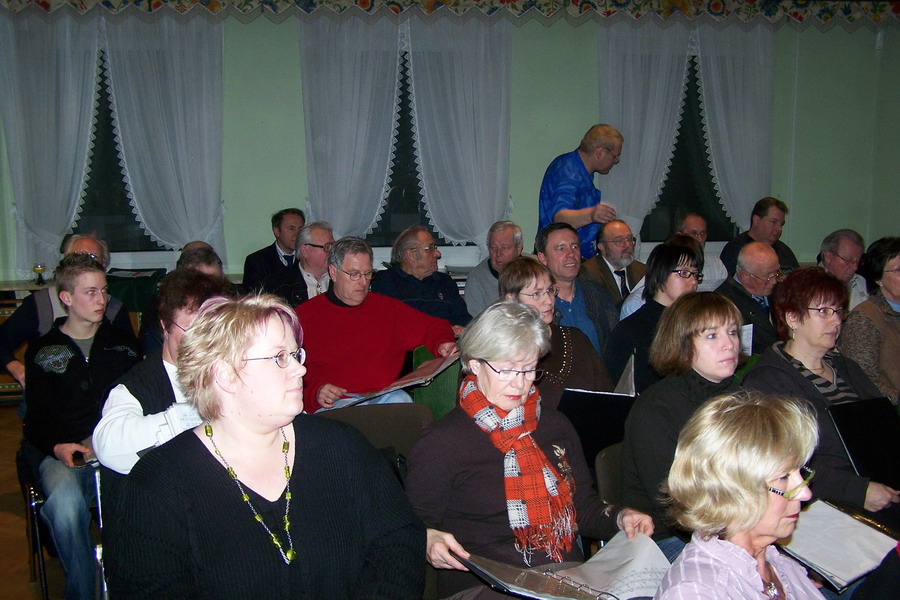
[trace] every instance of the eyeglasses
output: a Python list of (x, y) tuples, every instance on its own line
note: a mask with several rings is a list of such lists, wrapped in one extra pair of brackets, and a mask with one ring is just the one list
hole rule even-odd
[(500, 370), (496, 369), (487, 360), (481, 360), (481, 362), (488, 366), (493, 371), (497, 374), (500, 381), (513, 381), (518, 375), (522, 375), (526, 381), (535, 381), (541, 378), (544, 372), (544, 369), (520, 370), (508, 369)]
[(174, 325), (183, 332), (185, 332), (186, 334), (187, 329), (176, 322), (174, 321), (171, 323)]
[(815, 470), (809, 468), (804, 466), (798, 470), (805, 475), (805, 477), (801, 484), (789, 490), (785, 491), (770, 487), (767, 486), (767, 490), (773, 493), (783, 497), (788, 500), (793, 500), (803, 489), (807, 487), (815, 474)]
[(606, 147), (602, 147), (602, 149), (606, 150), (613, 158), (615, 163), (618, 163), (620, 159), (621, 152), (618, 154), (614, 153), (611, 149)]
[(430, 253), (438, 250), (438, 246), (436, 244), (432, 244), (432, 245), (425, 246), (412, 248), (412, 250), (419, 250)]
[(364, 277), (368, 280), (372, 280), (374, 278), (376, 271), (372, 270), (364, 272), (359, 272), (355, 271), (351, 273), (346, 271), (342, 269), (337, 269), (344, 273), (348, 276), (351, 281), (357, 281)]
[(860, 266), (860, 260), (862, 260), (858, 258), (854, 259), (848, 259), (835, 252), (829, 252), (832, 254), (843, 261), (843, 262), (849, 266), (856, 267)]
[(849, 311), (845, 309), (836, 309), (829, 307), (807, 307), (807, 310), (813, 311), (819, 314), (820, 317), (825, 318), (831, 318), (834, 314), (838, 314), (842, 320), (846, 319), (849, 313)]
[(628, 244), (633, 245), (636, 243), (636, 237), (632, 236), (633, 237), (629, 237), (619, 238), (615, 239), (606, 241), (601, 241), (598, 243), (607, 244), (612, 244), (618, 247), (620, 247)]
[(520, 295), (525, 297), (530, 298), (534, 301), (538, 301), (545, 295), (551, 298), (554, 298), (558, 296), (559, 290), (557, 286), (552, 286), (544, 290), (540, 290), (537, 292), (529, 294), (522, 292), (519, 293)]
[(892, 273), (900, 273), (900, 267), (892, 269), (886, 269), (882, 272), (885, 274)]
[(702, 272), (696, 271), (691, 271), (684, 269), (677, 269), (670, 272), (673, 273), (678, 274), (678, 276), (685, 279), (689, 279), (694, 276), (698, 283), (702, 283), (704, 276)]
[(298, 348), (298, 350), (291, 352), (284, 350), (273, 356), (253, 358), (245, 358), (244, 361), (267, 360), (273, 360), (278, 367), (284, 369), (291, 365), (291, 360), (294, 359), (302, 365), (305, 363), (306, 354), (304, 348)]
[(747, 270), (744, 270), (747, 274), (766, 284), (767, 284), (773, 281), (777, 282), (782, 280), (785, 276), (784, 272), (780, 270), (776, 271), (775, 273), (764, 278), (757, 275)]
[(323, 250), (326, 253), (330, 253), (331, 247), (332, 247), (332, 243), (330, 242), (323, 245), (308, 243), (302, 244), (302, 245), (319, 248)]

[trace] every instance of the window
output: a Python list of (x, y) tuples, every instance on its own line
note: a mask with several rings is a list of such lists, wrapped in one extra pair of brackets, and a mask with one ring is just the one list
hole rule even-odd
[(658, 242), (665, 241), (674, 230), (674, 224), (679, 215), (688, 212), (696, 212), (704, 216), (707, 222), (710, 241), (728, 241), (738, 233), (738, 228), (725, 212), (713, 184), (709, 157), (704, 137), (702, 108), (696, 58), (692, 57), (689, 63), (685, 99), (671, 164), (658, 201), (649, 215), (645, 217), (640, 234), (643, 241)]
[(364, 237), (371, 246), (392, 246), (395, 239), (405, 229), (413, 225), (424, 225), (439, 244), (447, 243), (432, 226), (427, 217), (420, 185), (416, 143), (413, 127), (413, 113), (412, 92), (410, 88), (409, 57), (407, 51), (400, 51), (399, 104), (394, 158), (392, 162), (389, 181), (390, 189), (384, 211), (373, 231)]
[(81, 210), (73, 230), (74, 233), (94, 233), (107, 242), (111, 252), (140, 252), (165, 250), (148, 236), (140, 226), (130, 204), (127, 194), (124, 174), (119, 160), (114, 131), (105, 52), (101, 52), (97, 94), (97, 112), (95, 120), (93, 145), (90, 151), (88, 175)]

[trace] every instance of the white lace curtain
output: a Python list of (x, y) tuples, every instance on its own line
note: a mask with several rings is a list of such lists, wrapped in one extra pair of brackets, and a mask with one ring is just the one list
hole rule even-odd
[(722, 202), (730, 217), (744, 230), (749, 229), (751, 212), (755, 202), (771, 193), (772, 166), (771, 162), (774, 70), (774, 35), (770, 25), (759, 23), (754, 25), (735, 24), (725, 27), (709, 25), (697, 28), (699, 73), (703, 98), (704, 115), (714, 178)]
[(644, 19), (640, 23), (623, 21), (609, 27), (599, 26), (600, 120), (617, 128), (625, 139), (620, 163), (607, 175), (599, 178), (604, 201), (616, 207), (618, 217), (626, 221), (634, 232), (639, 232), (644, 218), (651, 211), (662, 187), (674, 147), (684, 91), (690, 31), (684, 23), (673, 21), (662, 23), (656, 20)]
[(508, 160), (510, 117), (510, 85), (511, 25), (505, 18), (489, 22), (473, 19), (466, 21), (445, 18), (424, 22), (419, 19), (410, 19), (410, 49), (424, 199), (433, 226), (446, 240), (457, 243), (472, 241), (483, 247), (489, 226), (509, 213), (508, 186)]
[(180, 247), (192, 240), (202, 240), (211, 244), (224, 260), (223, 210), (221, 195), (223, 23), (209, 23), (204, 18), (178, 19), (174, 16), (165, 15), (151, 22), (130, 18), (106, 23), (111, 87), (117, 126), (131, 202), (144, 229), (156, 240), (170, 248)]
[(112, 93), (117, 119), (117, 129), (131, 200), (140, 222), (153, 238), (172, 248), (196, 239), (209, 241), (224, 257), (223, 208), (220, 195), (222, 119), (222, 25), (195, 18), (187, 20), (168, 15), (149, 23), (131, 15), (107, 23), (95, 14), (81, 17), (66, 14), (44, 15), (29, 11), (15, 15), (0, 13), (0, 102), (12, 177), (17, 225), (17, 276), (29, 277), (33, 262), (42, 261), (50, 268), (57, 263), (61, 240), (73, 227), (79, 210), (91, 143), (99, 48), (107, 35)]
[(17, 240), (16, 276), (29, 277), (34, 262), (42, 262), (51, 270), (58, 262), (60, 242), (74, 222), (80, 203), (82, 185), (85, 179), (90, 140), (97, 70), (97, 44), (99, 19), (91, 16), (78, 19), (38, 14), (32, 11), (15, 15), (3, 11), (0, 17), (0, 105), (9, 159), (15, 205)]
[(624, 134), (625, 142), (621, 163), (600, 180), (604, 201), (615, 206), (620, 216), (637, 232), (658, 199), (672, 156), (683, 99), (689, 53), (697, 52), (707, 134), (714, 178), (724, 206), (736, 223), (746, 229), (753, 204), (768, 193), (771, 185), (771, 157), (772, 84), (774, 69), (771, 29), (765, 25), (744, 26), (645, 19), (637, 23), (623, 21), (610, 26), (599, 26), (600, 120), (612, 124)]
[(305, 120), (310, 219), (325, 220), (332, 224), (336, 237), (349, 235), (360, 236), (371, 230), (380, 215), (387, 192), (387, 178), (389, 174), (398, 64), (397, 25), (386, 18), (369, 23), (358, 19), (335, 20), (322, 17), (308, 22), (300, 21), (298, 27), (300, 47), (303, 106)]
[(473, 19), (466, 22), (445, 18), (423, 22), (416, 18), (399, 25), (385, 18), (369, 23), (353, 18), (337, 20), (321, 18), (299, 25), (311, 217), (331, 221), (337, 235), (364, 235), (376, 224), (387, 197), (397, 99), (398, 60), (401, 46), (409, 49), (416, 132), (425, 203), (435, 228), (447, 239), (456, 242), (474, 240), (480, 244), (491, 224), (508, 212), (509, 62), (510, 46), (509, 24), (502, 20), (490, 24)]

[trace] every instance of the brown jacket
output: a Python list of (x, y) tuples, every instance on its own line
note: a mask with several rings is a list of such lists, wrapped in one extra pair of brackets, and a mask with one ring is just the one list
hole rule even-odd
[(881, 291), (856, 307), (850, 314), (840, 340), (841, 353), (857, 362), (885, 396), (889, 397), (895, 405), (900, 395), (900, 314), (892, 309)]
[[(591, 280), (603, 285), (609, 290), (618, 306), (623, 300), (621, 292), (619, 278), (615, 276), (600, 254), (582, 263), (579, 274), (579, 278)], [(635, 260), (625, 269), (628, 282), (629, 289), (633, 290), (645, 273), (645, 264)]]

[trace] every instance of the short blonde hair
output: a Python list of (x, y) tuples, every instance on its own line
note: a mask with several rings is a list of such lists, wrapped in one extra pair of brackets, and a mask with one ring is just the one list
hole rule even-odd
[(469, 360), (503, 361), (510, 360), (531, 353), (536, 352), (539, 359), (550, 350), (550, 333), (549, 326), (543, 322), (536, 310), (514, 300), (500, 300), (489, 306), (472, 320), (459, 340), (461, 366), (464, 373), (471, 372), (468, 366)]
[(706, 539), (717, 536), (726, 540), (737, 532), (750, 529), (760, 521), (768, 505), (767, 481), (799, 468), (808, 462), (819, 440), (815, 413), (807, 402), (794, 398), (741, 391), (712, 398), (700, 407), (681, 431), (673, 463), (663, 490), (668, 496), (669, 514), (680, 525)]
[(208, 299), (201, 306), (194, 321), (187, 330), (178, 350), (178, 382), (187, 399), (194, 405), (203, 420), (213, 420), (221, 415), (221, 406), (214, 390), (214, 383), (217, 369), (228, 369), (238, 377), (243, 365), (244, 353), (262, 331), (269, 319), (274, 316), (279, 318), (293, 333), (298, 345), (302, 342), (302, 332), (297, 314), (276, 295), (255, 294), (239, 299), (231, 299), (219, 296)]

